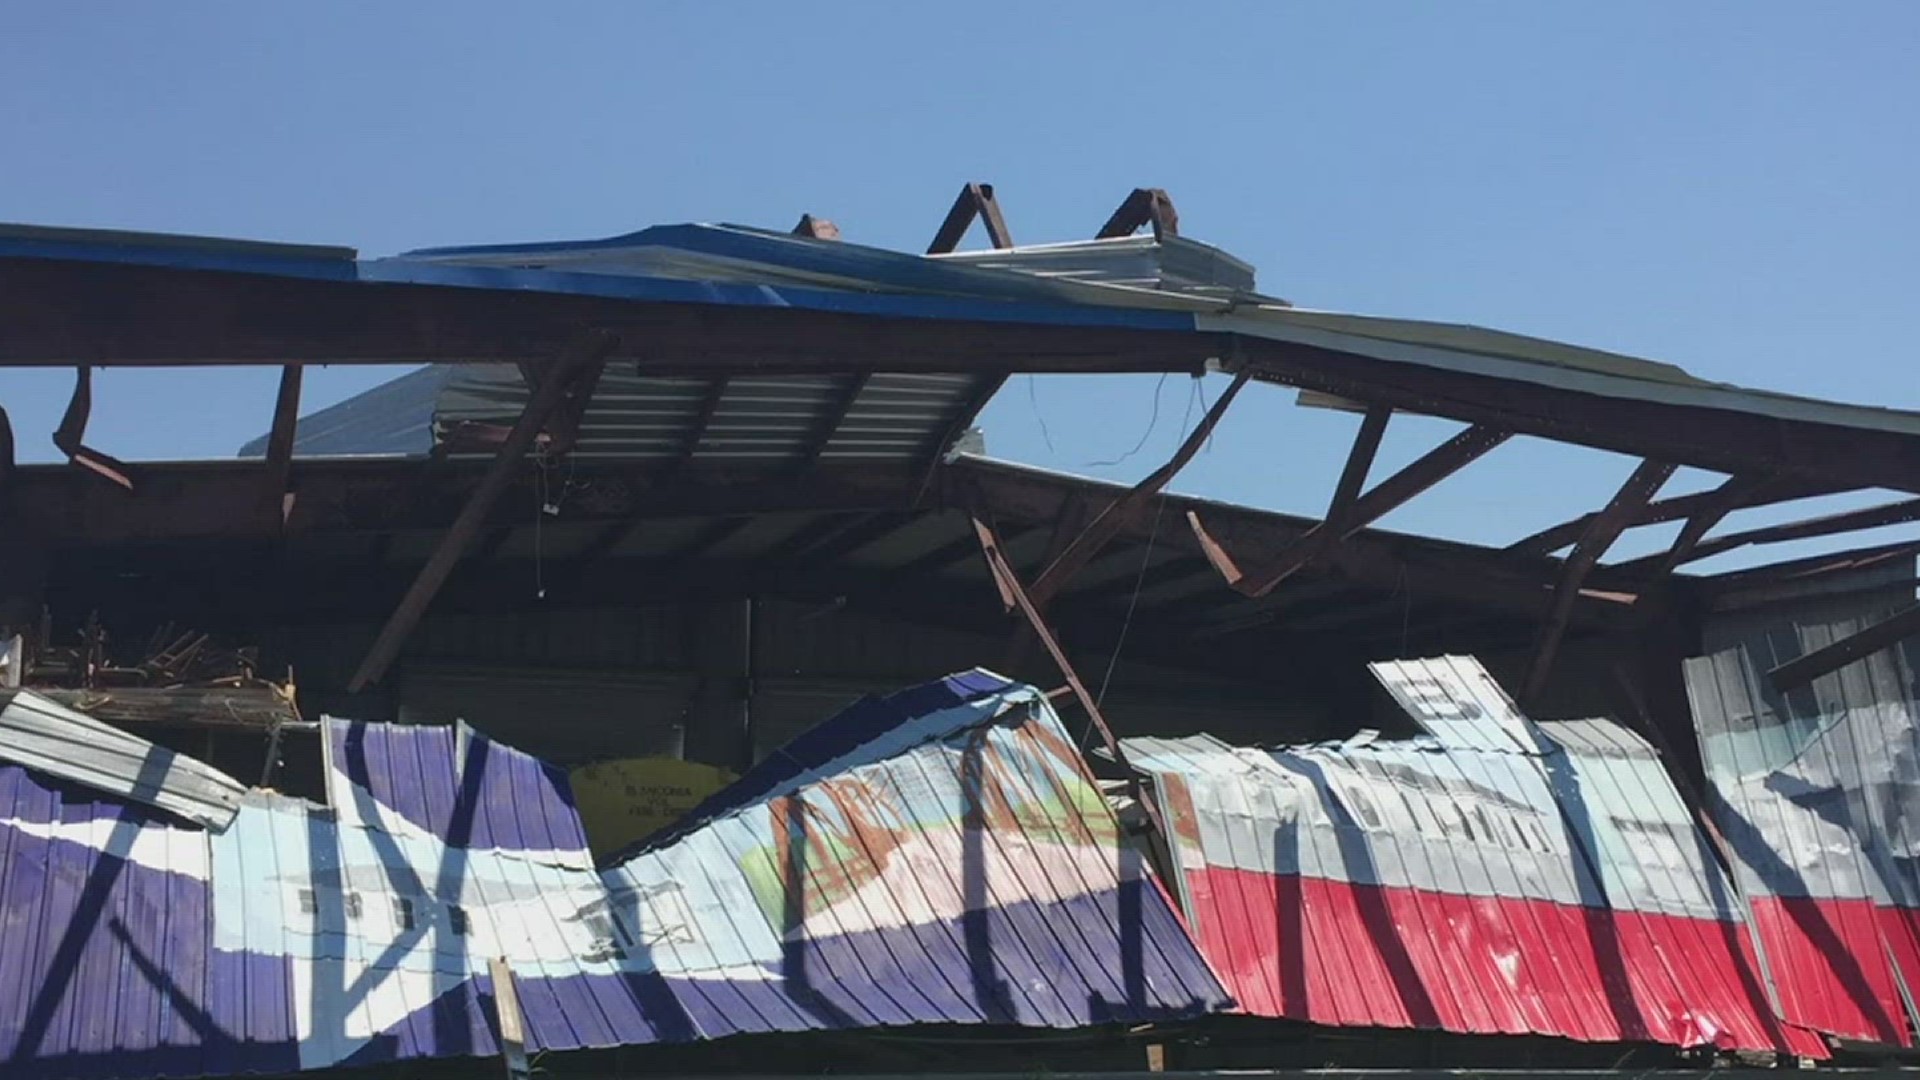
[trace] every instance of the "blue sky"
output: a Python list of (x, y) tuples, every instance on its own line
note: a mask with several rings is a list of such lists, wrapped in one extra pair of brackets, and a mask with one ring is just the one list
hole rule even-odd
[[(1910, 328), (1920, 290), (1920, 4), (1725, 3), (1327, 5), (915, 4), (634, 3), (522, 5), (474, 3), (6, 5), (0, 12), (0, 220), (188, 232), (345, 244), (372, 255), (437, 244), (589, 237), (689, 219), (787, 227), (803, 210), (833, 218), (850, 241), (919, 250), (964, 179), (994, 182), (1017, 240), (1039, 242), (1089, 235), (1131, 186), (1167, 187), (1189, 233), (1254, 262), (1264, 289), (1307, 306), (1485, 323), (1676, 362), (1705, 377), (1825, 397), (1920, 409)], [(1016, 380), (984, 416), (991, 451), (1034, 464), (1129, 479), (1153, 468), (1177, 442), (1192, 388), (1168, 379), (1151, 429), (1156, 379)], [(1518, 439), (1389, 519), (1390, 526), (1498, 543), (1603, 503), (1632, 461)], [(272, 372), (112, 373), (99, 376), (92, 442), (127, 459), (227, 456), (265, 424)], [(1295, 407), (1285, 392), (1256, 387), (1177, 487), (1303, 513), (1323, 509), (1355, 420)], [(47, 460), (71, 375), (12, 371), (0, 379), (25, 460)], [(366, 388), (386, 372), (338, 368), (308, 375), (309, 409)], [(1450, 429), (1420, 420), (1395, 423), (1379, 468), (1406, 461)], [(1643, 529), (1628, 554), (1662, 539)]]

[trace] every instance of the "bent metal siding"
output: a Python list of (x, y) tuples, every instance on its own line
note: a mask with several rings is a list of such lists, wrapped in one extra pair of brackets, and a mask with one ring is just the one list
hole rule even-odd
[(1729, 647), (1687, 662), (1686, 677), (1718, 826), (1727, 840), (1783, 1016), (1811, 1027), (1856, 1039), (1912, 1045), (1914, 1024), (1909, 1004), (1920, 987), (1920, 839), (1914, 833), (1920, 803), (1920, 640), (1884, 649), (1783, 696), (1765, 677), (1772, 668), (1863, 629), (1884, 613), (1849, 619), (1754, 619), (1732, 634)]
[(1128, 760), (1151, 776), (1170, 826), (1188, 923), (1241, 1006), (1250, 1013), (1341, 1026), (1379, 1026), (1790, 1051), (1825, 1056), (1820, 1040), (1774, 1021), (1729, 886), (1706, 854), (1677, 794), (1643, 743), (1604, 720), (1541, 726), (1525, 719), (1474, 660), (1376, 665), (1376, 672), (1429, 735), (1401, 741), (1354, 740), (1271, 751), (1232, 747), (1211, 738), (1126, 740)]
[(596, 873), (563, 774), (467, 729), (326, 722), (329, 807), (255, 790), (223, 832), (196, 829), (151, 809), (102, 801), (19, 766), (0, 767), (0, 1073), (10, 1077), (224, 1075), (498, 1053), (490, 961), (503, 957), (514, 978), (532, 1051), (711, 1038), (744, 1032), (979, 1022), (1065, 1027), (1178, 1018), (1221, 1009), (1229, 1002), (1163, 893), (1120, 840), (1118, 824), (1043, 694), (999, 680), (954, 680), (929, 699), (910, 743), (866, 738), (678, 839)]

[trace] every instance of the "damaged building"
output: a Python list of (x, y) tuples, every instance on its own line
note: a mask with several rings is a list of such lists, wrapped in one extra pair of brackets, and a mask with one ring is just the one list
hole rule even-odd
[[(1845, 537), (1920, 517), (1920, 415), (1708, 383), (1668, 365), (1474, 327), (1313, 311), (1261, 293), (1246, 262), (1183, 235), (1166, 192), (1135, 190), (1091, 240), (1017, 246), (990, 185), (967, 184), (924, 255), (856, 246), (812, 216), (790, 232), (686, 224), (585, 242), (433, 250), (368, 260), (347, 249), (21, 227), (0, 228), (0, 364), (76, 371), (52, 466), (0, 461), (0, 667), (0, 1075), (135, 1078), (347, 1070), (575, 1075), (1264, 1068), (1826, 1067), (1903, 1059), (1920, 1029), (1920, 883), (1907, 814), (1920, 777), (1917, 537), (1863, 547)], [(1133, 486), (993, 459), (975, 419), (1012, 376), (1192, 374), (1209, 395), (1173, 457)], [(1586, 515), (1494, 547), (1381, 530), (1379, 521), (1516, 437), (1632, 456), (1632, 473)], [(88, 425), (95, 368), (271, 365), (281, 380), (265, 435), (228, 461), (121, 461)], [(1226, 413), (1298, 405), (1351, 413), (1355, 434), (1325, 513), (1310, 519), (1171, 491)], [(339, 404), (302, 414), (304, 367), (399, 362), (418, 369)], [(1455, 433), (1391, 472), (1374, 461), (1396, 415), (1454, 421)], [(1869, 490), (1884, 503), (1745, 527), (1742, 512)], [(1825, 537), (1823, 555), (1698, 573), (1712, 556)], [(1677, 526), (1655, 555), (1609, 559), (1625, 532)], [(1678, 469), (1711, 471), (1716, 486), (1663, 495)], [(957, 250), (977, 222), (990, 246)]]

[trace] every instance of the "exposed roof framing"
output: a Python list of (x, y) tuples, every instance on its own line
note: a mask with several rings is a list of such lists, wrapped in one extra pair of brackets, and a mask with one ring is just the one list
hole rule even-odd
[(927, 254), (942, 254), (954, 251), (970, 226), (978, 218), (987, 231), (990, 244), (995, 248), (1006, 249), (1014, 245), (991, 184), (974, 182), (964, 185), (928, 247)]
[[(1632, 519), (1634, 527), (1702, 517), (1718, 511), (1719, 518), (1732, 511), (1851, 490), (1851, 486), (1816, 479), (1769, 477), (1752, 480), (1742, 477), (1732, 477), (1715, 489), (1654, 500)], [(1597, 515), (1597, 511), (1550, 527), (1511, 544), (1504, 550), (1524, 555), (1545, 555), (1576, 542)], [(1730, 494), (1735, 491), (1741, 494), (1727, 505)]]
[[(1247, 569), (1210, 533), (1196, 515), (1189, 521), (1206, 554), (1232, 588), (1249, 596), (1263, 596), (1291, 575), (1321, 559), (1347, 538), (1425, 491), (1506, 441), (1511, 433), (1479, 425), (1458, 434), (1344, 505), (1336, 498), (1337, 514), (1318, 524), (1291, 545)], [(1369, 429), (1386, 423), (1370, 411), (1355, 447), (1359, 451), (1370, 436), (1376, 445), (1380, 434)], [(1356, 470), (1350, 459), (1348, 475)]]
[(1775, 689), (1782, 693), (1791, 692), (1817, 679), (1910, 637), (1920, 636), (1920, 604), (1913, 604), (1853, 634), (1773, 668), (1767, 675)]
[(1128, 236), (1138, 231), (1141, 227), (1151, 225), (1154, 237), (1158, 239), (1179, 235), (1179, 218), (1172, 199), (1163, 188), (1136, 188), (1126, 197), (1096, 234), (1096, 238), (1104, 239)]

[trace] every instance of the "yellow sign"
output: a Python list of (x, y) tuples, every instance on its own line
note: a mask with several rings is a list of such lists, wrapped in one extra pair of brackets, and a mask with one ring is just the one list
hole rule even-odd
[(598, 857), (610, 855), (680, 818), (705, 798), (736, 779), (733, 773), (721, 768), (672, 758), (650, 757), (603, 762), (574, 769), (569, 778), (592, 851)]

